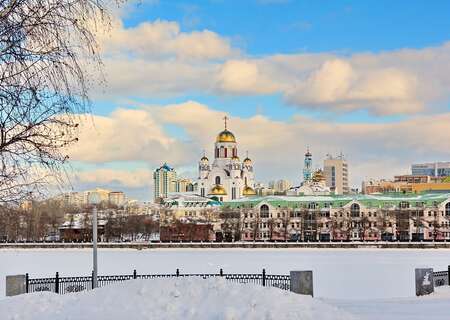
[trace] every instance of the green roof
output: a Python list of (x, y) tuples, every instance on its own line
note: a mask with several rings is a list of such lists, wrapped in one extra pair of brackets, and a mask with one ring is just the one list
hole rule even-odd
[(361, 194), (351, 195), (338, 195), (316, 196), (262, 196), (248, 197), (225, 202), (222, 204), (226, 207), (234, 208), (251, 207), (255, 206), (262, 202), (266, 202), (273, 206), (296, 208), (306, 207), (310, 203), (316, 203), (319, 208), (330, 207), (336, 208), (344, 206), (349, 203), (356, 201), (367, 207), (371, 207), (378, 208), (386, 206), (398, 205), (400, 202), (421, 203), (425, 206), (432, 206), (443, 202), (450, 199), (450, 193), (421, 193), (417, 194), (409, 193), (387, 193), (385, 194), (377, 194), (365, 195)]

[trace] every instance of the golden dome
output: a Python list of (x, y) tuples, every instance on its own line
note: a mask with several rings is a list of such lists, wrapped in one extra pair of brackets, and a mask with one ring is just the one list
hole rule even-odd
[(236, 160), (239, 161), (239, 157), (238, 156), (234, 156), (233, 155), (232, 160)]
[(206, 161), (207, 163), (208, 159), (206, 156), (205, 157), (204, 155), (201, 159), (201, 161)]
[(326, 180), (325, 179), (325, 177), (322, 170), (320, 169), (316, 171), (313, 174), (312, 179), (314, 182), (318, 182)]
[(216, 141), (217, 143), (226, 142), (231, 142), (235, 143), (236, 141), (234, 134), (226, 129), (225, 129), (217, 135)]
[(227, 193), (225, 189), (220, 185), (216, 184), (211, 190), (209, 193), (209, 195), (227, 195)]
[(252, 162), (250, 158), (246, 157), (243, 162), (245, 163), (243, 164), (248, 164)]
[(246, 186), (243, 191), (243, 195), (246, 196), (252, 196), (256, 195), (256, 193), (253, 188), (252, 188), (248, 186)]

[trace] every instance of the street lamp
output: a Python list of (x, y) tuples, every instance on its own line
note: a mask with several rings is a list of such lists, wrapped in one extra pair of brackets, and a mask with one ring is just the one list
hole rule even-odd
[(94, 193), (89, 195), (91, 196), (89, 200), (89, 201), (93, 206), (92, 214), (93, 214), (92, 225), (92, 229), (93, 251), (93, 271), (92, 278), (93, 276), (92, 283), (93, 289), (98, 287), (98, 274), (97, 253), (97, 236), (98, 227), (97, 216), (97, 204), (100, 202), (97, 194)]

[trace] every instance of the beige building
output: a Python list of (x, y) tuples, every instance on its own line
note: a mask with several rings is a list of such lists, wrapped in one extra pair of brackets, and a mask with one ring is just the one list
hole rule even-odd
[(192, 180), (185, 178), (179, 178), (176, 183), (177, 183), (176, 188), (176, 192), (182, 192), (182, 193), (186, 192), (190, 192), (194, 191), (194, 188)]
[(124, 205), (126, 201), (126, 199), (125, 194), (121, 191), (113, 191), (108, 194), (110, 204), (115, 205), (119, 207)]
[(290, 181), (281, 179), (274, 183), (274, 188), (275, 192), (281, 194), (281, 193), (285, 193), (292, 185), (291, 185)]
[(112, 191), (108, 190), (99, 188), (95, 188), (95, 189), (87, 191), (84, 192), (86, 196), (87, 201), (85, 202), (88, 204), (92, 204), (104, 202), (108, 202), (109, 200), (109, 193)]
[(332, 192), (339, 195), (342, 194), (349, 194), (349, 188), (348, 181), (349, 179), (348, 166), (344, 157), (341, 153), (339, 156), (335, 157), (328, 155), (324, 162), (324, 173), (326, 182), (326, 186), (330, 188)]

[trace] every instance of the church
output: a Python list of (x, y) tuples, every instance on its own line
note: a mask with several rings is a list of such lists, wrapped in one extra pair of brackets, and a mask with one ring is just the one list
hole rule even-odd
[(214, 147), (214, 160), (211, 164), (205, 154), (199, 161), (199, 174), (197, 184), (198, 191), (201, 196), (215, 197), (218, 201), (227, 201), (255, 195), (254, 186), (254, 178), (253, 165), (251, 160), (248, 156), (241, 162), (238, 156), (237, 145), (236, 139), (233, 133), (227, 129), (227, 117), (224, 118), (225, 128), (217, 135)]

